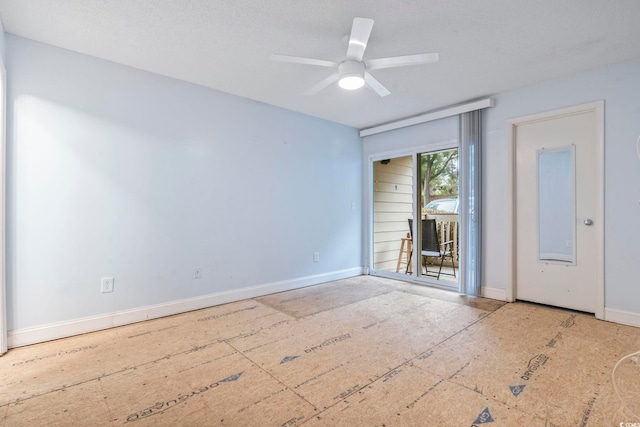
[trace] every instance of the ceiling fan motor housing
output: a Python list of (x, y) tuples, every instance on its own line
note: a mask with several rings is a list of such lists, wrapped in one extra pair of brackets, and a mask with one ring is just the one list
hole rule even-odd
[(360, 78), (364, 78), (365, 64), (356, 60), (346, 60), (339, 64), (338, 68), (338, 72), (341, 78), (353, 76), (359, 76)]

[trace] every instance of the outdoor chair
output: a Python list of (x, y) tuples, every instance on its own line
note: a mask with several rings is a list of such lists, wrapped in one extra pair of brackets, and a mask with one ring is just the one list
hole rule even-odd
[[(427, 261), (425, 264), (425, 275), (435, 277), (439, 280), (441, 275), (449, 275), (456, 277), (455, 265), (453, 257), (453, 240), (440, 243), (439, 235), (436, 220), (434, 219), (423, 219), (421, 233), (422, 237), (421, 242), (421, 255), (424, 257), (435, 257), (440, 259), (439, 267), (437, 273), (429, 270)], [(442, 268), (444, 263), (445, 258), (450, 258), (453, 273), (442, 272)], [(413, 219), (408, 219), (410, 234), (413, 243)], [(406, 273), (411, 262), (414, 244), (412, 248), (405, 272)]]

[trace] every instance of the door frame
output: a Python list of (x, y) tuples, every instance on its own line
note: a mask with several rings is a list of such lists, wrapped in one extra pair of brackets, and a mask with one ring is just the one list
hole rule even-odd
[(515, 213), (516, 215), (516, 130), (517, 126), (563, 116), (589, 112), (594, 112), (596, 123), (595, 147), (596, 165), (594, 172), (596, 176), (596, 208), (593, 216), (596, 223), (601, 225), (596, 232), (596, 254), (597, 258), (595, 296), (595, 316), (599, 319), (604, 319), (605, 296), (604, 271), (604, 155), (604, 100), (593, 102), (515, 118), (507, 120), (507, 211), (506, 220), (507, 242), (506, 252), (507, 256), (507, 282), (505, 291), (507, 301), (514, 302), (516, 294), (516, 266), (517, 256), (516, 251), (517, 227)]
[(0, 144), (0, 355), (6, 352), (8, 348), (7, 315), (6, 300), (6, 270), (5, 243), (6, 229), (5, 225), (6, 217), (6, 114), (7, 97), (6, 70), (2, 58), (0, 58)]

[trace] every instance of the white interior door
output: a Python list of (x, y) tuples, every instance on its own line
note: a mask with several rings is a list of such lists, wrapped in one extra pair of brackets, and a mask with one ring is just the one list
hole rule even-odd
[(516, 299), (596, 313), (601, 298), (603, 254), (602, 173), (601, 127), (602, 103), (597, 103), (519, 119), (513, 125), (515, 148), (515, 256), (515, 295)]

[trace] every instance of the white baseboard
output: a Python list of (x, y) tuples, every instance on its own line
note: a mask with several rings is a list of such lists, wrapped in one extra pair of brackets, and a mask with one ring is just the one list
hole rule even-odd
[(481, 287), (481, 296), (486, 298), (503, 301), (507, 301), (505, 289), (502, 289), (486, 287)]
[(631, 326), (640, 327), (640, 313), (635, 312), (631, 312), (620, 310), (605, 308), (604, 320), (617, 323)]
[(13, 348), (86, 333), (171, 315), (177, 314), (209, 307), (296, 289), (336, 280), (362, 275), (365, 269), (359, 267), (299, 278), (228, 291), (138, 308), (95, 316), (10, 331), (8, 331), (8, 347)]

